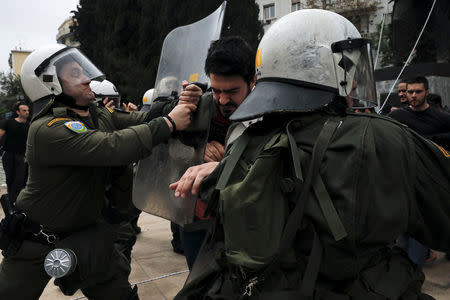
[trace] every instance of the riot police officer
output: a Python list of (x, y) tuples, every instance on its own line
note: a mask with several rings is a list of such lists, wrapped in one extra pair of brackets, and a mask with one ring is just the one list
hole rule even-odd
[(24, 90), (33, 102), (35, 114), (30, 127), (26, 153), (30, 171), (27, 184), (17, 199), (18, 212), (12, 215), (26, 216), (26, 220), (8, 235), (13, 242), (4, 252), (5, 256), (0, 267), (0, 299), (38, 299), (50, 278), (44, 271), (43, 264), (46, 254), (54, 248), (70, 248), (78, 258), (78, 270), (56, 282), (67, 296), (79, 289), (90, 299), (138, 299), (136, 286), (132, 291), (128, 278), (130, 270), (125, 258), (114, 248), (115, 230), (99, 218), (104, 204), (105, 176), (110, 166), (127, 165), (151, 154), (152, 147), (167, 140), (173, 130), (182, 130), (188, 126), (195, 105), (186, 105), (175, 109), (166, 116), (152, 119), (145, 113), (131, 112), (120, 112), (93, 105), (94, 95), (89, 86), (90, 80), (103, 77), (102, 72), (77, 49), (59, 45), (50, 45), (35, 51), (28, 56), (23, 65), (21, 79)]
[(450, 189), (450, 152), (423, 138), (394, 120), (373, 114), (356, 114), (347, 109), (350, 105), (368, 108), (376, 105), (370, 44), (346, 18), (329, 11), (304, 9), (284, 16), (272, 25), (260, 42), (256, 58), (256, 72), (258, 79), (256, 86), (230, 118), (236, 122), (262, 117), (261, 121), (250, 126), (233, 143), (216, 169), (202, 182), (200, 196), (207, 204), (206, 211), (215, 218), (215, 224), (200, 252), (185, 286), (174, 299), (426, 299), (420, 290), (425, 276), (408, 258), (402, 250), (392, 246), (399, 235), (405, 231), (415, 238), (435, 249), (446, 250), (450, 249)]

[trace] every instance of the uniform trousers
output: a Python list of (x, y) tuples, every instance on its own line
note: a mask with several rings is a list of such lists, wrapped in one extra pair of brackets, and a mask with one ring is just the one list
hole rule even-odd
[[(4, 258), (0, 266), (0, 299), (9, 299), (32, 300), (39, 299), (44, 289), (51, 278), (44, 270), (44, 260), (46, 256), (54, 247), (26, 240), (15, 255)], [(110, 277), (105, 274), (99, 274), (99, 280), (94, 285), (83, 287), (80, 289), (88, 299), (103, 300), (120, 300), (125, 299), (131, 294), (131, 287), (128, 278), (130, 271), (129, 264), (124, 256), (115, 250), (114, 256), (110, 263), (115, 265), (113, 269), (115, 272)]]

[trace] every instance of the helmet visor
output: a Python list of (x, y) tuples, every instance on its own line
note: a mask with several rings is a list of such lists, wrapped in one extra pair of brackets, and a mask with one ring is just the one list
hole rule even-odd
[(345, 96), (353, 98), (353, 108), (369, 108), (378, 106), (374, 79), (373, 74), (373, 67), (370, 41), (365, 39), (351, 39), (333, 43), (332, 47), (333, 53), (338, 54), (337, 56), (339, 60), (337, 64), (340, 67), (344, 69), (344, 78), (340, 78), (342, 82), (351, 82), (351, 84), (347, 84), (344, 89)]
[[(68, 50), (61, 53), (53, 58), (50, 64), (53, 64), (56, 68), (56, 72), (59, 78), (65, 66), (69, 65), (76, 66), (79, 72), (81, 72), (79, 75), (84, 75), (90, 80), (97, 79), (103, 79), (104, 75), (93, 63), (76, 48), (69, 48)], [(78, 75), (74, 73), (73, 75)]]
[(62, 73), (72, 66), (70, 75), (74, 78), (86, 77), (90, 80), (97, 79), (103, 79), (105, 75), (84, 55), (76, 48), (63, 48), (62, 50), (57, 52), (42, 62), (35, 70), (35, 74), (39, 77), (43, 74), (43, 82), (52, 81), (52, 78), (46, 78), (46, 73), (51, 74), (54, 72), (46, 72), (52, 68), (56, 73), (58, 77), (62, 76)]

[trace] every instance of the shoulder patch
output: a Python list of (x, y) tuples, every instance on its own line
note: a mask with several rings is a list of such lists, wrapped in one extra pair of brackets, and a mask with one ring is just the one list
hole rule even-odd
[(73, 119), (67, 118), (55, 118), (51, 120), (47, 125), (49, 127), (53, 125), (55, 123), (59, 121), (63, 121), (63, 120), (67, 121), (71, 121)]
[(433, 142), (434, 145), (442, 152), (444, 156), (448, 158), (450, 157), (450, 153), (444, 148)]
[(111, 113), (113, 113), (115, 111), (109, 107), (105, 106), (106, 109)]
[(78, 121), (72, 121), (64, 123), (65, 126), (72, 131), (78, 133), (83, 133), (88, 131), (86, 127), (82, 122)]

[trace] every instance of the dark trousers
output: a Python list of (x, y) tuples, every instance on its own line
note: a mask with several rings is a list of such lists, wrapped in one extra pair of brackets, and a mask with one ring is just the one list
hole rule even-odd
[(19, 193), (25, 186), (28, 174), (28, 164), (25, 160), (25, 156), (23, 154), (19, 154), (11, 152), (4, 152), (2, 159), (3, 167), (5, 174), (6, 178), (7, 190), (9, 195), (9, 199), (11, 203), (15, 203), (17, 197)]
[(182, 244), (184, 249), (184, 253), (189, 270), (191, 270), (199, 252), (206, 235), (207, 231), (205, 230), (190, 231), (186, 231), (180, 226), (180, 235)]
[(398, 238), (397, 242), (397, 246), (398, 246), (407, 252), (409, 258), (416, 264), (420, 267), (422, 267), (429, 254), (429, 248), (423, 245), (419, 242), (412, 238), (408, 235), (404, 234)]
[(429, 255), (430, 249), (411, 237), (408, 237), (408, 250), (407, 248), (409, 258), (416, 264), (421, 267), (424, 265), (425, 261)]

